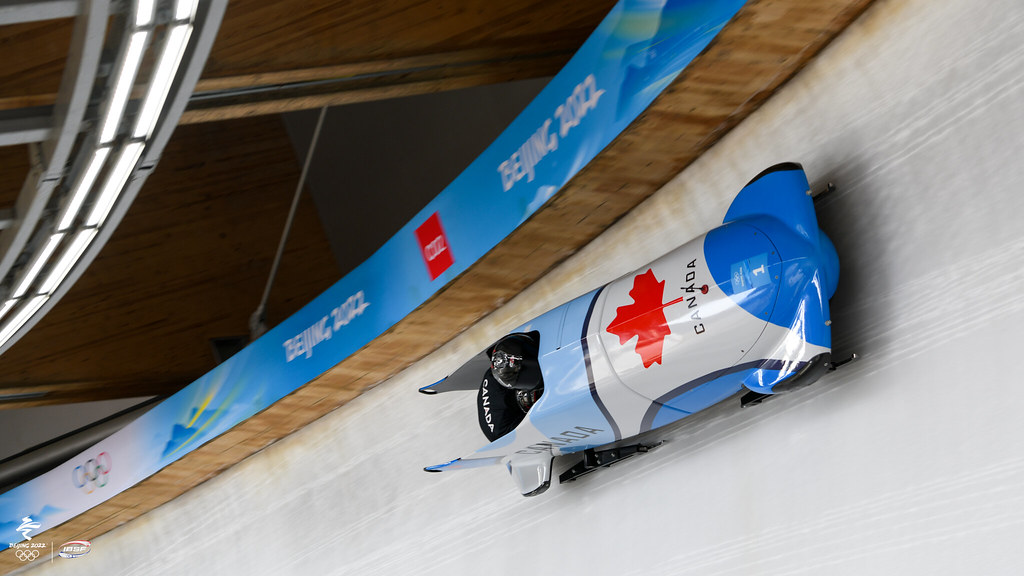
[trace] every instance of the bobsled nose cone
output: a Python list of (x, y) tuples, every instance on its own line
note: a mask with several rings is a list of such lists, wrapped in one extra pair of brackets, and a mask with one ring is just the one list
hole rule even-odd
[(819, 230), (819, 250), (821, 262), (821, 269), (824, 275), (826, 293), (829, 299), (834, 295), (837, 287), (839, 276), (839, 259), (835, 248), (832, 242), (823, 232)]

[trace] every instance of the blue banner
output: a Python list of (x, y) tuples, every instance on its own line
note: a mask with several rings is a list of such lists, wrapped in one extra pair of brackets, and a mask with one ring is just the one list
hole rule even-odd
[(620, 0), (567, 65), (480, 157), (380, 249), (316, 299), (223, 364), (158, 405), (131, 424), (65, 464), (0, 496), (0, 542), (16, 543), (74, 517), (139, 482), (319, 376), (386, 331), (483, 256), (535, 212), (629, 125), (715, 36), (746, 0)]

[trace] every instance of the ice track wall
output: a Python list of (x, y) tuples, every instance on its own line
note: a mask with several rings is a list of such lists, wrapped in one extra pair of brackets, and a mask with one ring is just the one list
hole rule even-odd
[[(966, 0), (881, 0), (781, 92), (663, 190), (550, 275), (439, 352), (352, 403), (180, 498), (96, 540), (89, 556), (35, 566), (29, 574), (120, 575), (169, 574), (645, 574), (1017, 574), (1024, 561), (1024, 386), (1016, 365), (1024, 339), (1024, 122), (1024, 6), (1017, 0), (996, 0), (982, 5)], [(840, 190), (819, 207), (823, 227), (835, 241), (844, 268), (833, 308), (835, 351), (861, 353), (861, 361), (803, 391), (741, 412), (737, 398), (683, 421), (660, 436), (667, 443), (656, 451), (530, 499), (520, 497), (502, 468), (425, 475), (420, 467), (465, 454), (482, 444), (471, 395), (422, 396), (415, 389), (439, 378), (504, 330), (652, 259), (720, 222), (733, 195), (762, 168), (785, 159), (801, 161), (816, 187), (833, 180)]]

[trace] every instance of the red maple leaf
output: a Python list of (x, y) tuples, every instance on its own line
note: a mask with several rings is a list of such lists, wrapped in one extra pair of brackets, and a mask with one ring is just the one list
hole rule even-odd
[(609, 325), (607, 331), (618, 336), (623, 346), (636, 335), (637, 339), (635, 350), (640, 356), (645, 368), (662, 362), (663, 345), (665, 337), (671, 333), (664, 311), (664, 307), (673, 304), (679, 300), (663, 304), (665, 281), (658, 281), (651, 269), (635, 278), (633, 287), (629, 294), (634, 302), (617, 308), (617, 315)]

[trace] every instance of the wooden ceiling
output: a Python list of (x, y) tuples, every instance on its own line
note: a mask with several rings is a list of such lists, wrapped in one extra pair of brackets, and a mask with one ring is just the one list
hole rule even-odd
[[(194, 101), (151, 178), (104, 251), (56, 308), (0, 360), (0, 391), (38, 389), (52, 392), (39, 403), (171, 392), (214, 366), (207, 339), (245, 333), (248, 318), (258, 301), (297, 176), (297, 165), (275, 112), (549, 75), (557, 71), (615, 2), (611, 1), (371, 0), (279, 3), (272, 0), (233, 0)], [(95, 537), (184, 492), (263, 447), (318, 418), (434, 350), (543, 275), (664, 184), (768, 98), (870, 4), (871, 0), (750, 0), (716, 40), (644, 114), (546, 206), (490, 254), (386, 334), (310, 384), (126, 492), (51, 531), (54, 541)], [(0, 107), (48, 104), (55, 90), (61, 59), (43, 45), (59, 43), (70, 27), (60, 22), (0, 28)], [(293, 312), (339, 276), (308, 203), (299, 214), (307, 225), (296, 226), (270, 308), (272, 323)], [(11, 198), (27, 164), (22, 149), (0, 149), (0, 200)], [(0, 573), (18, 567), (11, 554), (0, 552)], [(514, 271), (500, 262), (517, 261)]]
[[(488, 0), (427, 1), (401, 0), (368, 0), (293, 2), (273, 2), (265, 0), (232, 0), (204, 75), (197, 88), (199, 98), (184, 115), (183, 122), (207, 121), (440, 91), (556, 74), (615, 3), (614, 0), (593, 0), (586, 2), (534, 0), (499, 2)], [(253, 88), (276, 88), (256, 93)]]

